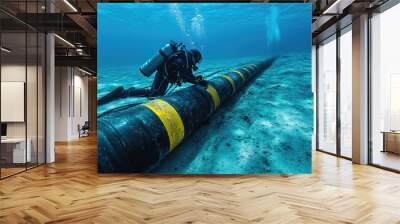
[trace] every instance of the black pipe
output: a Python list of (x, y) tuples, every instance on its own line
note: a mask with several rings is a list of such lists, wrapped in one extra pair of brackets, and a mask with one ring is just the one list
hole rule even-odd
[(98, 118), (98, 171), (102, 173), (109, 172), (144, 172), (149, 170), (155, 166), (171, 151), (175, 148), (188, 136), (207, 120), (218, 107), (241, 88), (270, 66), (274, 62), (274, 58), (254, 64), (250, 64), (228, 73), (214, 78), (208, 81), (207, 87), (195, 85), (177, 91), (169, 95), (158, 98), (139, 105), (109, 113)]

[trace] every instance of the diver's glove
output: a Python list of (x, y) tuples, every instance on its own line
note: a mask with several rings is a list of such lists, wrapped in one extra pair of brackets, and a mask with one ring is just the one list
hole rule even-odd
[(200, 76), (196, 76), (196, 81), (198, 84), (203, 86), (207, 86), (208, 82), (207, 81), (203, 79), (202, 75), (198, 75)]
[(208, 81), (204, 80), (202, 76), (201, 75), (197, 77), (196, 76), (196, 80), (199, 85), (206, 86), (208, 85)]

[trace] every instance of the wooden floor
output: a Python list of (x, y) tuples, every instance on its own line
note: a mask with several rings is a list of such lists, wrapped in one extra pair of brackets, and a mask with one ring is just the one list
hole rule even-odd
[(96, 141), (93, 136), (80, 141), (57, 145), (57, 163), (37, 168), (0, 181), (0, 223), (168, 223), (379, 223), (400, 223), (400, 175), (372, 167), (353, 165), (348, 161), (321, 153), (313, 153), (313, 174), (292, 176), (278, 175), (248, 176), (155, 176), (121, 175), (99, 175), (96, 171)]
[(373, 162), (378, 165), (391, 168), (396, 170), (400, 170), (400, 155), (398, 154), (393, 153), (389, 152), (382, 152), (378, 150), (375, 150), (373, 156)]
[(16, 168), (12, 167), (8, 167), (6, 168), (0, 168), (1, 170), (1, 175), (2, 179), (4, 177), (10, 176), (17, 173), (25, 171), (27, 169), (24, 167), (22, 168), (18, 167)]

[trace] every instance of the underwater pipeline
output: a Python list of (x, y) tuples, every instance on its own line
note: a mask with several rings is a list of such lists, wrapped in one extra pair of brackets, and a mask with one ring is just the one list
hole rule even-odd
[(142, 104), (119, 110), (108, 113), (98, 118), (98, 171), (103, 173), (106, 172), (144, 172), (148, 171), (159, 163), (167, 154), (173, 150), (186, 138), (204, 123), (213, 113), (218, 107), (234, 94), (269, 67), (273, 63), (274, 58), (257, 63), (246, 65), (225, 74), (210, 79), (207, 86), (195, 85), (182, 89), (165, 96), (159, 97)]

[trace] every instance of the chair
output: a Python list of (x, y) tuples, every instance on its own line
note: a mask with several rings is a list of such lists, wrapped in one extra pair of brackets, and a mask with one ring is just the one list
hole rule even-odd
[(89, 121), (85, 121), (85, 122), (82, 126), (81, 128), (79, 124), (78, 125), (79, 138), (84, 137), (85, 137), (89, 136), (89, 132), (90, 126)]

